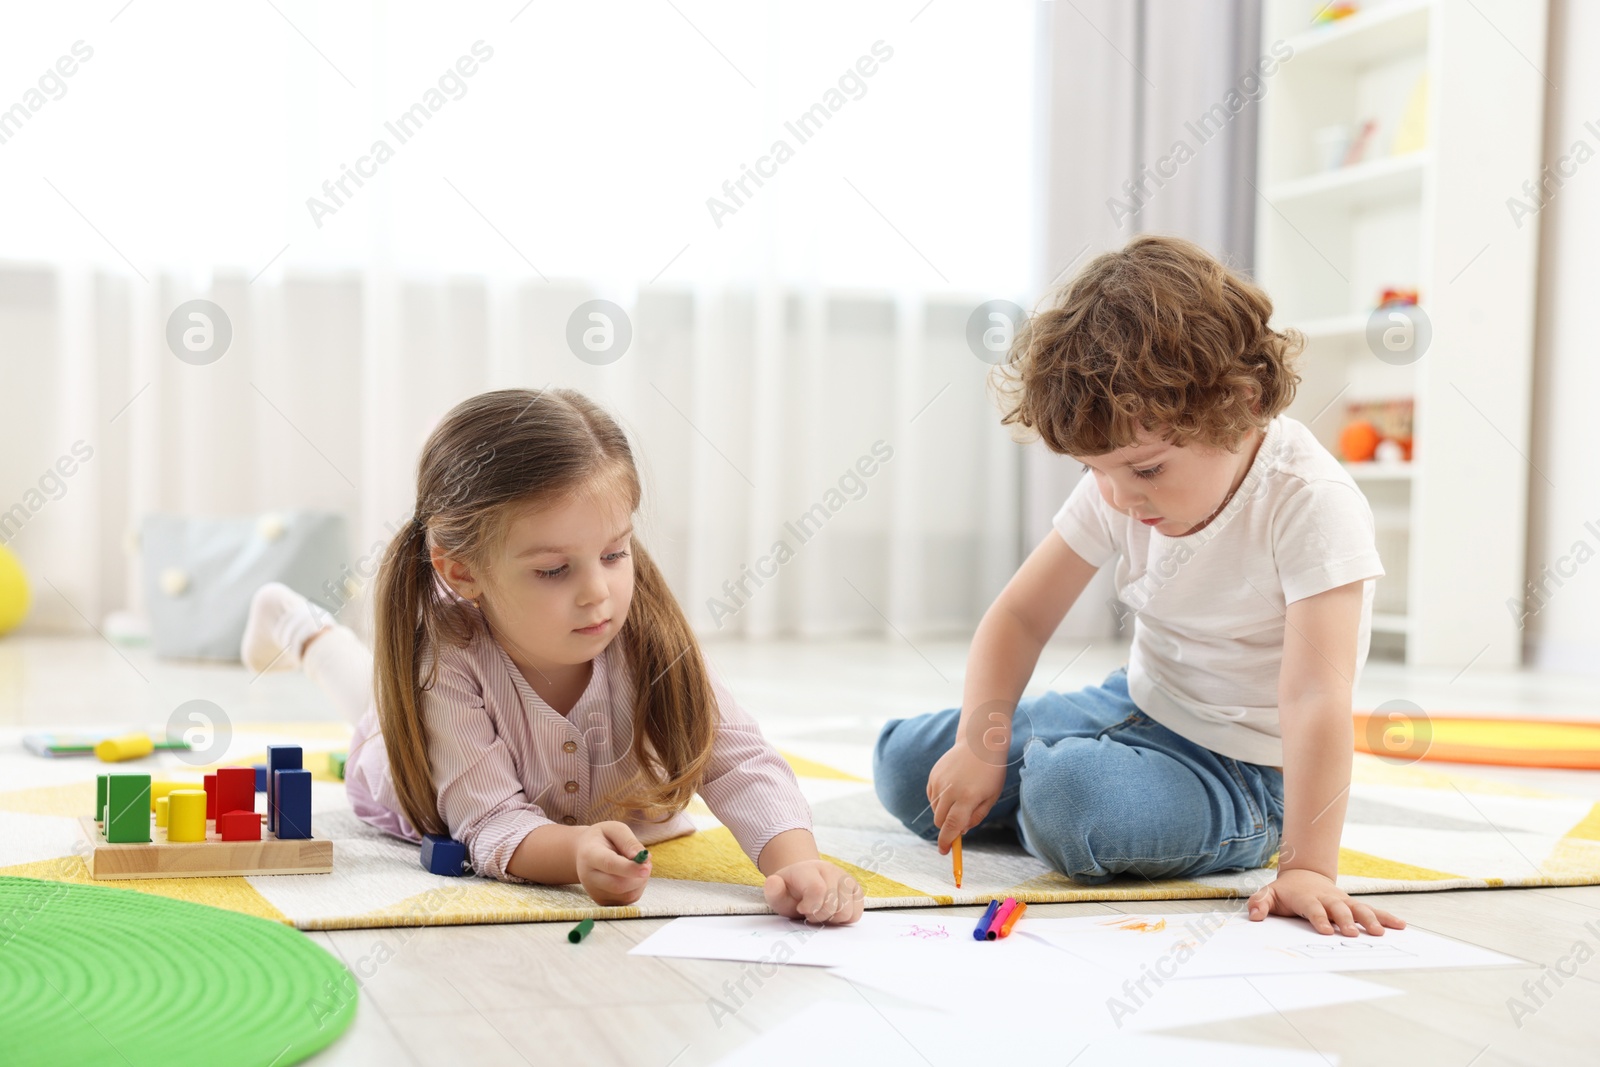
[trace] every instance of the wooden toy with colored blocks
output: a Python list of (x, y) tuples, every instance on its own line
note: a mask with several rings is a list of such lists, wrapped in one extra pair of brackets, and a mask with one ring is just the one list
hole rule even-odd
[(347, 751), (335, 751), (328, 754), (328, 769), (330, 774), (342, 781), (345, 777), (347, 758)]
[[(268, 766), (277, 766), (269, 781), (270, 813), (255, 812), (255, 767), (221, 767), (215, 775), (206, 775), (203, 789), (195, 783), (161, 782), (163, 795), (151, 801), (152, 783), (148, 774), (111, 773), (97, 776), (95, 816), (78, 820), (90, 844), (86, 859), (89, 875), (96, 880), (117, 879), (327, 873), (332, 871), (333, 843), (311, 836), (311, 771), (300, 768), (301, 752), (298, 746), (270, 746)], [(275, 815), (278, 831), (263, 834), (262, 823)], [(221, 811), (221, 817), (208, 819), (208, 808)]]

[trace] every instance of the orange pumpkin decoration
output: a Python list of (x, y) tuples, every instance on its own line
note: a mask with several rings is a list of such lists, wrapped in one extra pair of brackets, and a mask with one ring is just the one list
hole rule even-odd
[(1340, 435), (1339, 442), (1340, 450), (1347, 462), (1364, 462), (1371, 461), (1381, 440), (1381, 436), (1375, 426), (1368, 420), (1355, 420), (1346, 425)]

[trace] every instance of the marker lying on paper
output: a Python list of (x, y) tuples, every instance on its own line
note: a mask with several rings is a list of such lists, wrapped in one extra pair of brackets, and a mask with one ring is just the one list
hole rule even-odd
[(973, 935), (974, 939), (979, 941), (986, 940), (987, 931), (1001, 905), (999, 900), (992, 899), (987, 909), (976, 925)]
[(993, 916), (990, 924), (985, 933), (985, 940), (996, 940), (1000, 935), (1000, 930), (1019, 903), (1012, 897), (1008, 896)]
[(1026, 909), (1028, 904), (1020, 901), (1004, 921), (1000, 928), (999, 934), (1001, 938), (1007, 937)]

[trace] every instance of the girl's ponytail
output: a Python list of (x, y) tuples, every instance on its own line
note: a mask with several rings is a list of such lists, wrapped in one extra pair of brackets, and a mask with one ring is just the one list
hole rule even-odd
[(447, 833), (438, 814), (421, 712), (421, 693), (425, 686), (418, 678), (419, 659), (425, 642), (436, 640), (439, 628), (436, 619), (439, 609), (424, 523), (415, 517), (393, 537), (379, 569), (376, 582), (374, 625), (374, 690), (394, 786), (405, 815), (418, 833)]

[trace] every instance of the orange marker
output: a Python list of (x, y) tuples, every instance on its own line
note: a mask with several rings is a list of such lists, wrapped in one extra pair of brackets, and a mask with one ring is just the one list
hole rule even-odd
[(1026, 909), (1027, 904), (1023, 902), (1017, 902), (1016, 906), (1005, 919), (1000, 927), (998, 936), (1002, 938), (1006, 937)]
[(959, 834), (954, 840), (952, 853), (954, 881), (957, 888), (962, 886), (962, 842)]

